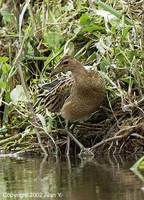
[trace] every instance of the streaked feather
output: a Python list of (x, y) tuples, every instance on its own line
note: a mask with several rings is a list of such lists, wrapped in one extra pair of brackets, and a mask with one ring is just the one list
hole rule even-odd
[(48, 109), (48, 111), (52, 112), (54, 113), (59, 112), (63, 105), (66, 99), (69, 97), (71, 88), (73, 84), (73, 80), (72, 77), (62, 76), (61, 78), (57, 79), (56, 79), (50, 83), (46, 83), (41, 85), (39, 85), (39, 89), (44, 91), (42, 93), (38, 95), (38, 99), (34, 107), (36, 108), (37, 106), (44, 105), (44, 107)]

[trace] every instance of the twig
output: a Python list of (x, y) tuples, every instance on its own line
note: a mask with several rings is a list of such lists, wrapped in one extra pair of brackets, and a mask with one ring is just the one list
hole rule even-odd
[(121, 139), (127, 136), (128, 135), (121, 135), (117, 136), (114, 136), (114, 137), (103, 140), (95, 145), (91, 147), (91, 150), (93, 150), (98, 147), (108, 142), (116, 140)]
[(115, 116), (114, 112), (112, 108), (111, 102), (110, 102), (108, 94), (107, 93), (107, 97), (110, 108), (114, 118), (116, 121), (117, 126), (119, 127), (118, 121), (116, 116)]
[(144, 137), (143, 136), (138, 134), (139, 133), (133, 133), (130, 135), (138, 138), (144, 140)]
[(2, 145), (9, 142), (14, 140), (18, 140), (21, 136), (21, 134), (16, 134), (18, 135), (15, 135), (11, 137), (4, 139), (0, 141), (0, 145)]
[(121, 129), (116, 133), (115, 132), (115, 136), (117, 136), (121, 134), (122, 132), (130, 130), (138, 126), (135, 125), (133, 126), (131, 126), (125, 127)]
[[(23, 54), (23, 48), (25, 40), (27, 35), (25, 35), (24, 39), (23, 37), (23, 41), (21, 36), (22, 34), (22, 30), (21, 32), (23, 18), (28, 6), (30, 2), (30, 0), (27, 0), (26, 3), (23, 8), (21, 13), (19, 17), (19, 50), (17, 54), (16, 58), (13, 64), (14, 66), (15, 64), (18, 68), (18, 71), (20, 76), (21, 82), (23, 88), (28, 101), (30, 105), (29, 108), (30, 111), (32, 116), (32, 120), (34, 124), (37, 122), (37, 119), (33, 109), (33, 107), (29, 93), (28, 89), (25, 82), (24, 77), (23, 71), (20, 63), (22, 52)], [(38, 140), (38, 142), (41, 148), (45, 155), (47, 155), (47, 152), (45, 148), (42, 143), (40, 135), (38, 130), (35, 126), (34, 129)]]
[[(44, 131), (52, 141), (55, 146), (55, 149), (56, 149), (56, 154), (58, 154), (58, 147), (53, 137), (49, 134), (46, 126), (42, 126), (42, 127), (38, 126), (30, 121), (29, 121), (36, 129), (40, 129)], [(42, 122), (41, 122), (42, 123)], [(43, 124), (42, 124), (43, 125)]]
[(118, 131), (115, 135), (116, 136), (103, 140), (100, 142), (91, 147), (90, 149), (93, 150), (102, 145), (108, 142), (121, 139), (125, 137), (127, 137), (128, 133), (120, 135), (119, 134), (125, 131), (127, 131), (136, 127), (137, 126), (130, 126), (132, 127), (127, 127)]

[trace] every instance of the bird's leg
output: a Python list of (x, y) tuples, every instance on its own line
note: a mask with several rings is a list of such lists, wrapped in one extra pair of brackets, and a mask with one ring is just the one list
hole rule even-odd
[[(81, 157), (94, 156), (94, 154), (91, 149), (92, 148), (86, 148), (83, 146), (84, 145), (80, 143), (73, 134), (69, 131), (68, 120), (66, 120), (66, 124), (65, 128), (67, 132), (68, 136), (68, 140), (71, 138), (80, 148), (80, 151), (79, 156)], [(68, 146), (67, 147), (67, 156), (69, 153), (70, 145), (70, 141), (67, 142)]]
[(66, 151), (66, 155), (69, 156), (70, 148), (70, 138), (71, 137), (67, 136), (67, 144)]
[(77, 122), (74, 122), (69, 128), (69, 129), (72, 133), (77, 124)]
[(86, 148), (74, 137), (74, 136), (69, 130), (68, 124), (68, 120), (66, 120), (66, 124), (65, 128), (69, 137), (72, 139), (74, 139), (72, 140), (76, 142), (75, 143), (79, 146), (82, 151)]
[[(70, 151), (70, 138), (68, 134), (67, 136), (67, 140), (66, 153), (67, 157), (68, 156)], [(70, 122), (66, 121), (65, 129), (68, 130), (69, 130), (69, 123)]]

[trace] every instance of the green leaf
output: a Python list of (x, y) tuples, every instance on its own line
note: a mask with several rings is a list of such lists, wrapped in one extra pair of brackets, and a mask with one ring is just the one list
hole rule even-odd
[(85, 25), (89, 23), (90, 22), (90, 18), (89, 15), (85, 14), (83, 14), (80, 18), (80, 23), (81, 25)]
[(144, 170), (144, 160), (140, 162), (138, 167), (140, 170)]
[(91, 33), (95, 31), (104, 32), (105, 32), (105, 31), (104, 27), (103, 27), (99, 25), (92, 24), (88, 26), (85, 26), (83, 29), (84, 32), (90, 32)]
[(11, 23), (13, 19), (13, 15), (7, 10), (1, 10), (1, 12), (0, 12), (3, 17), (4, 23)]
[(127, 38), (130, 30), (130, 27), (127, 27), (123, 29), (122, 32), (122, 38), (125, 39)]
[[(113, 8), (109, 5), (105, 3), (100, 0), (96, 3), (106, 11), (110, 13), (120, 19), (122, 18), (123, 14), (119, 12)], [(125, 17), (125, 20), (126, 24), (133, 25), (133, 23), (129, 18)]]
[(6, 127), (2, 127), (1, 129), (0, 127), (0, 134), (8, 133), (6, 132), (8, 131)]
[(8, 73), (10, 69), (10, 65), (6, 63), (2, 65), (2, 70), (4, 74), (8, 74)]
[(62, 36), (60, 35), (61, 34), (56, 32), (50, 31), (49, 32), (44, 34), (44, 44), (45, 42), (47, 46), (48, 45), (49, 48), (55, 48), (55, 49), (60, 47), (60, 44), (63, 40)]
[(4, 56), (2, 58), (0, 55), (0, 62), (6, 62), (10, 59), (9, 58)]
[(1, 78), (0, 80), (0, 88), (1, 88), (5, 89), (6, 87), (6, 82), (4, 82)]

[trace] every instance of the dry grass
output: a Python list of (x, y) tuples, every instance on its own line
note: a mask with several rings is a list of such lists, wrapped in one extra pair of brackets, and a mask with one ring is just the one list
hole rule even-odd
[[(92, 65), (100, 71), (106, 82), (107, 92), (107, 105), (87, 122), (83, 124), (75, 125), (74, 132), (85, 145), (91, 147), (93, 151), (105, 151), (113, 153), (132, 152), (134, 153), (143, 151), (144, 139), (144, 128), (143, 124), (144, 114), (144, 59), (143, 52), (144, 46), (143, 13), (140, 4), (143, 1), (136, 1), (134, 6), (116, 0), (103, 2), (99, 1), (96, 4), (91, 1), (82, 0), (72, 1), (49, 1), (28, 1), (0, 0), (0, 23), (1, 27), (0, 34), (0, 77), (0, 122), (1, 126), (0, 130), (2, 143), (1, 144), (1, 149), (17, 151), (23, 152), (28, 151), (38, 151), (39, 145), (50, 153), (58, 153), (59, 149), (63, 151), (67, 142), (64, 127), (64, 122), (60, 118), (47, 113), (47, 115), (39, 115), (39, 123), (35, 120), (36, 116), (32, 109), (33, 105), (37, 101), (35, 88), (37, 84), (49, 81), (49, 72), (62, 56), (67, 53), (76, 57), (87, 65)], [(20, 138), (14, 139), (13, 135), (18, 135), (21, 134)], [(71, 144), (72, 150), (74, 153), (75, 145)], [(15, 96), (12, 98), (12, 91)], [(18, 85), (22, 85), (18, 90)]]

